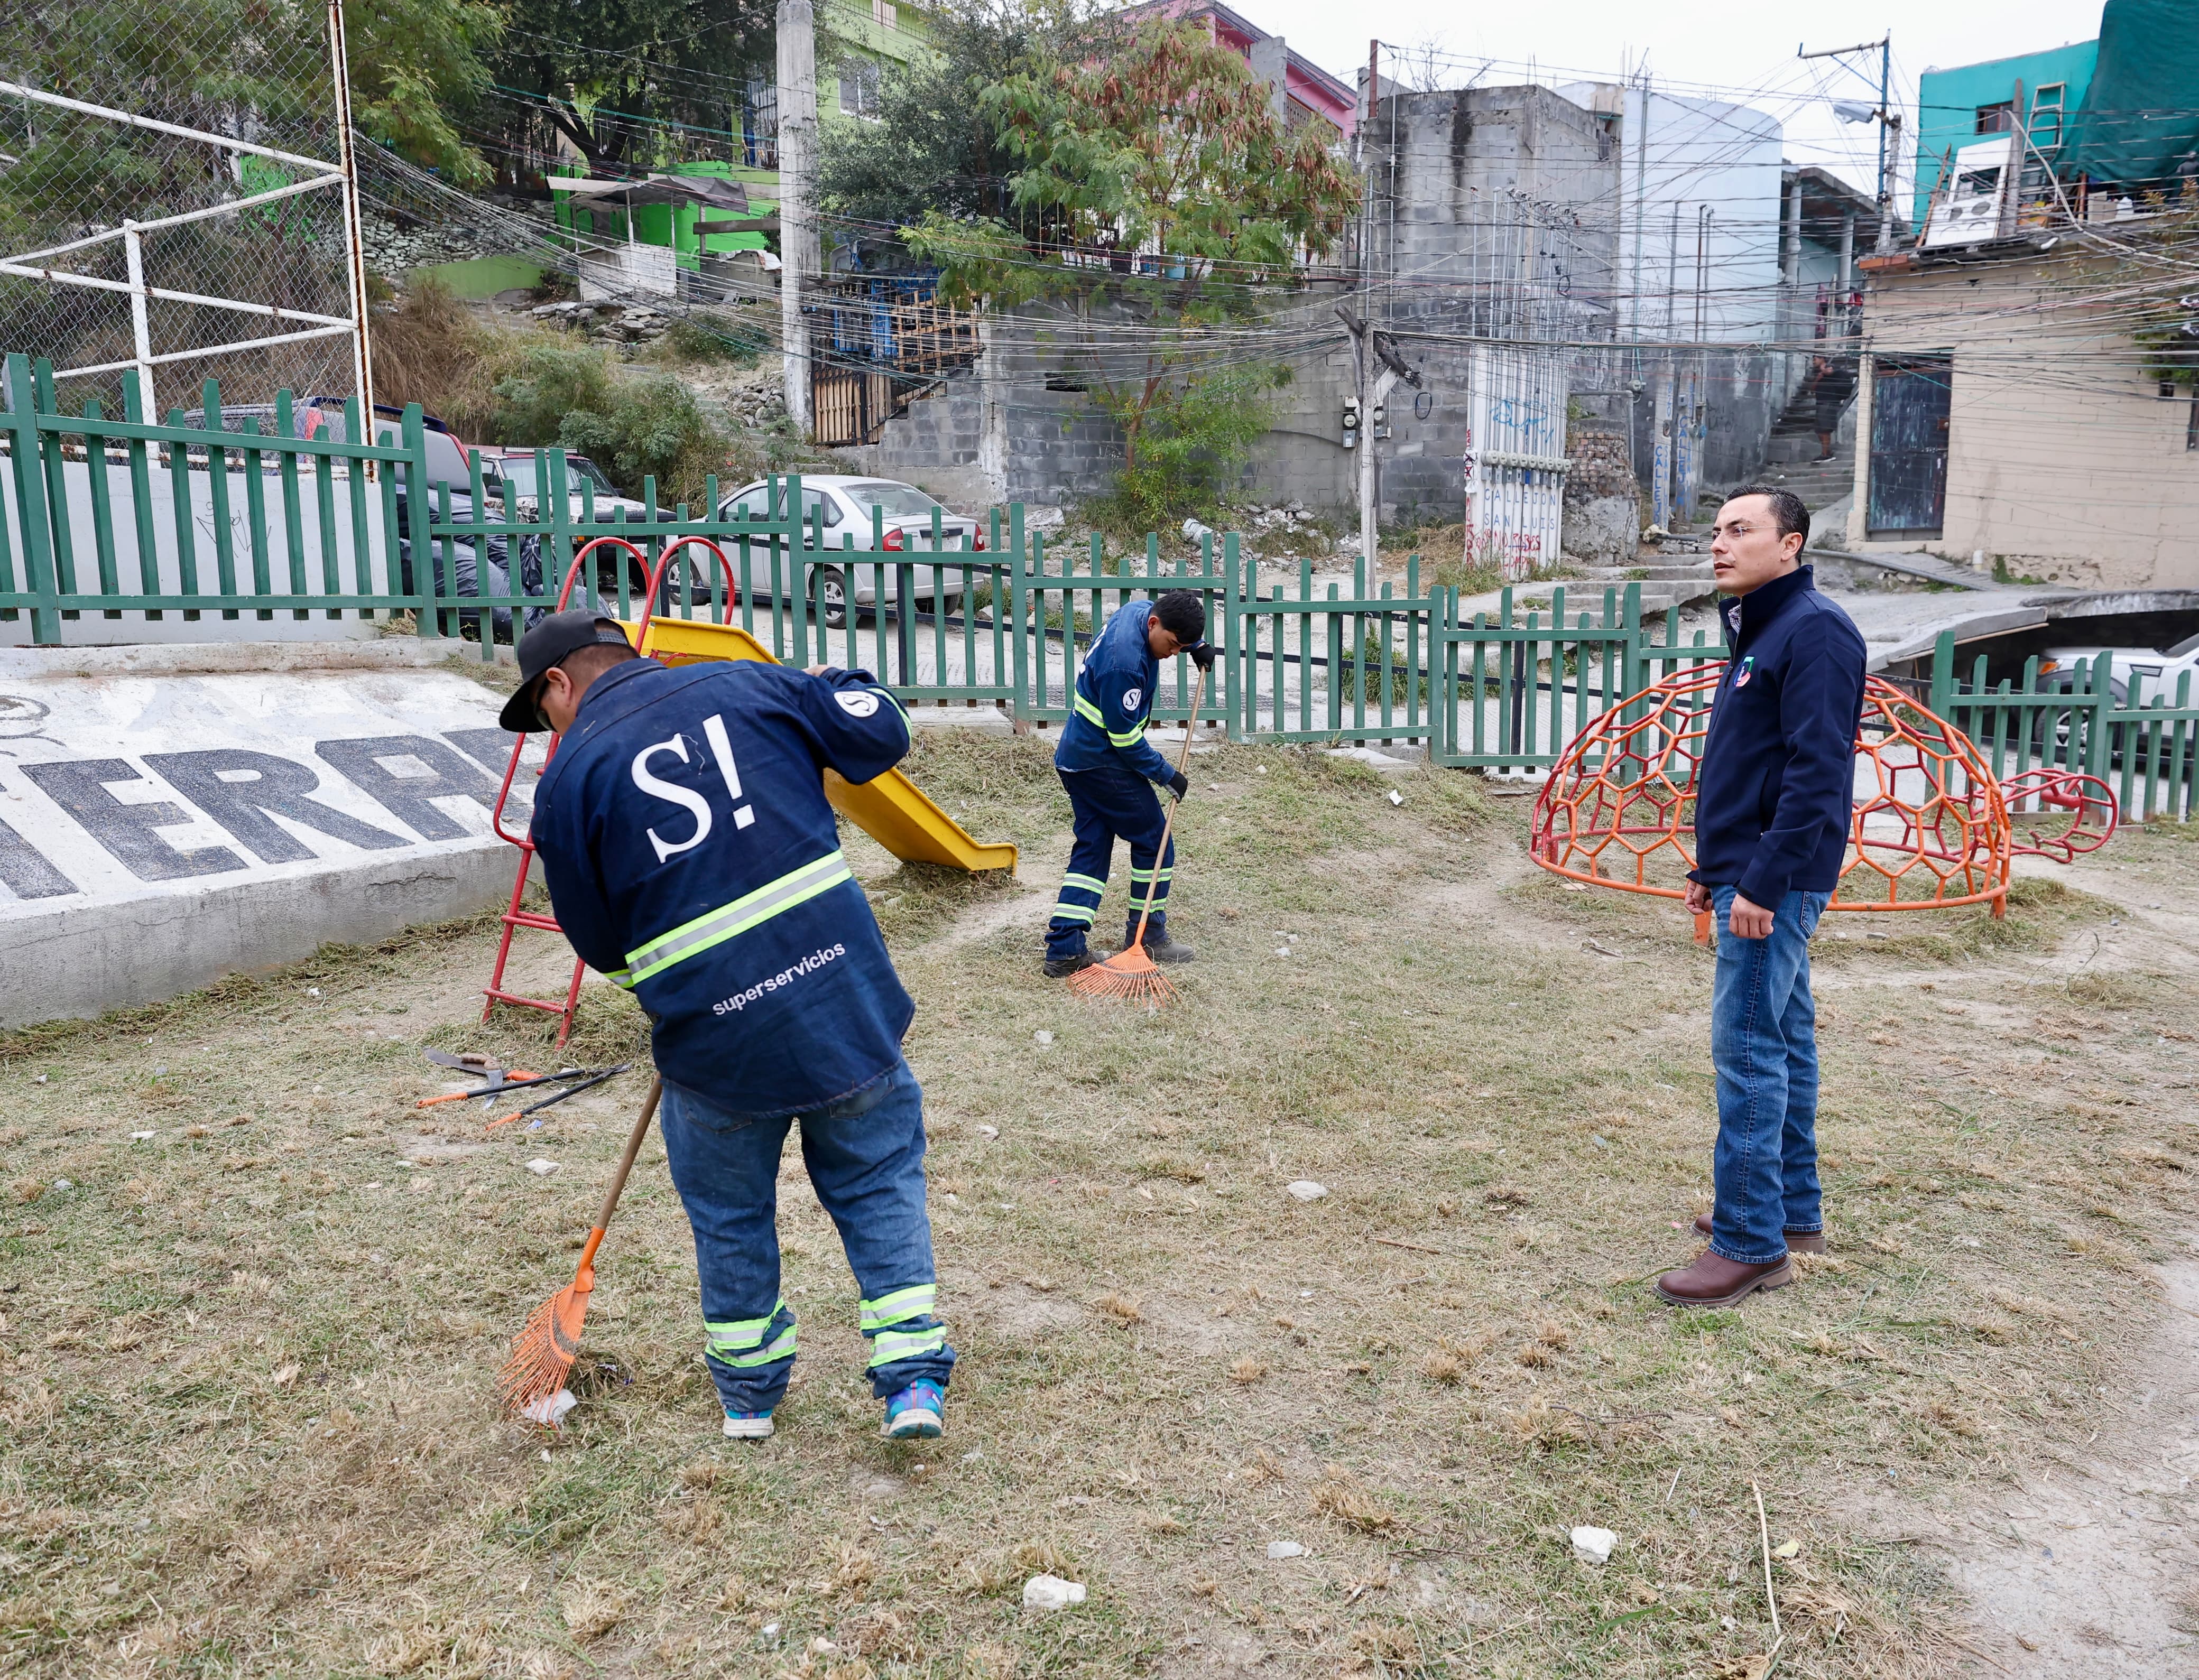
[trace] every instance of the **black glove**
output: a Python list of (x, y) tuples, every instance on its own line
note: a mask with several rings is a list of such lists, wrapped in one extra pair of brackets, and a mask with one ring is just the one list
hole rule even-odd
[(1210, 642), (1203, 642), (1188, 650), (1189, 656), (1202, 672), (1210, 672), (1216, 651)]
[(1180, 800), (1187, 794), (1189, 786), (1187, 776), (1180, 770), (1171, 776), (1167, 785), (1175, 798)]

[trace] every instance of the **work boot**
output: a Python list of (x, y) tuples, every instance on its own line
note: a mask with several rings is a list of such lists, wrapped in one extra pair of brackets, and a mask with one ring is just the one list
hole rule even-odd
[[(1195, 954), (1193, 948), (1172, 939), (1165, 929), (1155, 930), (1149, 929), (1144, 942), (1144, 948), (1147, 956), (1157, 963), (1168, 964), (1185, 963), (1193, 961)], [(1128, 950), (1134, 941), (1134, 927), (1126, 930), (1123, 949)]]
[(1094, 965), (1095, 960), (1088, 951), (1080, 951), (1070, 956), (1047, 958), (1043, 966), (1043, 976), (1051, 979), (1060, 979)]
[(1698, 1308), (1720, 1308), (1735, 1305), (1756, 1290), (1782, 1288), (1794, 1280), (1791, 1261), (1786, 1257), (1764, 1264), (1747, 1264), (1729, 1260), (1706, 1249), (1688, 1267), (1660, 1276), (1654, 1287), (1656, 1294), (1670, 1304)]
[[(1824, 1253), (1828, 1247), (1825, 1234), (1822, 1231), (1807, 1233), (1788, 1231), (1782, 1233), (1787, 1246), (1790, 1251), (1813, 1253)], [(1694, 1223), (1694, 1229), (1707, 1240), (1713, 1235), (1712, 1212), (1706, 1212), (1697, 1216)]]

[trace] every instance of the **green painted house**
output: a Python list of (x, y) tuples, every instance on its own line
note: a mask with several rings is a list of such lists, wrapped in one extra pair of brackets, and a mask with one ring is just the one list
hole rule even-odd
[(2055, 163), (2070, 118), (2082, 103), (2097, 66), (2100, 44), (2095, 39), (2041, 51), (1947, 69), (1929, 68), (1920, 75), (1914, 224), (1922, 226), (1947, 154), (1985, 136), (2008, 131), (2019, 118), (2047, 162)]

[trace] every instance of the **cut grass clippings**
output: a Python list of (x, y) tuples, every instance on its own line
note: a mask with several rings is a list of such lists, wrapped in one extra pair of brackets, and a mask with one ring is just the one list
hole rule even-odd
[[(0, 1616), (11, 1671), (33, 1675), (1142, 1675), (1206, 1672), (1211, 1658), (1269, 1671), (1671, 1677), (1742, 1671), (1772, 1645), (1752, 1479), (1795, 1555), (1772, 1557), (1787, 1673), (1861, 1677), (1951, 1675), (1965, 1662), (1952, 1590), (1899, 1526), (1907, 1499), (1951, 1497), (2083, 1443), (2155, 1307), (2134, 1282), (2190, 1222), (2195, 1155), (2162, 1072), (2183, 1005), (2144, 966), (2054, 967), (2100, 916), (2097, 901), (2026, 887), (1999, 933), (1926, 933), (1843, 951), (1820, 982), (1830, 1256), (1734, 1311), (1667, 1311), (1641, 1281), (1694, 1253), (1714, 1118), (1704, 1027), (1712, 961), (1672, 905), (1563, 887), (1523, 857), (1524, 810), (1479, 799), (1473, 778), (1241, 745), (1199, 753), (1183, 813), (1171, 926), (1199, 950), (1168, 1012), (1083, 1003), (1036, 972), (1069, 815), (1043, 740), (978, 741), (926, 731), (911, 774), (977, 836), (1026, 847), (1019, 883), (901, 868), (855, 834), (846, 843), (919, 1008), (907, 1050), (927, 1091), (931, 1208), (957, 1369), (943, 1443), (881, 1442), (838, 1238), (790, 1160), (780, 1189), (786, 1299), (803, 1320), (802, 1364), (769, 1443), (723, 1441), (701, 1351), (691, 1236), (651, 1137), (603, 1256), (572, 1416), (555, 1435), (497, 1418), (494, 1370), (526, 1308), (565, 1281), (643, 1089), (639, 1073), (505, 1132), (415, 1100), (445, 1088), (423, 1048), (478, 1048), (539, 1067), (547, 1018), (478, 1015), (494, 919), (450, 925), (94, 1022), (13, 1033), (3, 1046), (0, 1502), (8, 1512)], [(2158, 898), (2199, 888), (2199, 852), (2137, 829), (2088, 863), (2094, 880), (2140, 870)], [(591, 983), (569, 1056), (591, 1062), (639, 1054), (646, 1034), (630, 998)], [(1021, 1583), (1043, 1571), (1087, 1584), (1083, 1607), (1025, 1612)], [(569, 962), (552, 939), (527, 936), (517, 978), (553, 991)], [(1577, 1561), (1566, 1535), (1589, 1523), (1621, 1536), (1607, 1567)], [(1119, 863), (1099, 926), (1128, 904)]]

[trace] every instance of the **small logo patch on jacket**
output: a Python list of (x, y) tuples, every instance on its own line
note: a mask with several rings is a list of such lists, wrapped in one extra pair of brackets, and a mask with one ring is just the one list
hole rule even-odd
[(1142, 696), (1141, 689), (1133, 687), (1125, 692), (1123, 701), (1123, 708), (1126, 712), (1133, 714), (1136, 712)]
[(1753, 654), (1743, 658), (1739, 670), (1735, 677), (1734, 687), (1737, 688), (1746, 686), (1753, 675)]
[(836, 694), (835, 698), (841, 707), (850, 715), (858, 718), (868, 718), (877, 712), (879, 702), (877, 695), (866, 690), (844, 690)]

